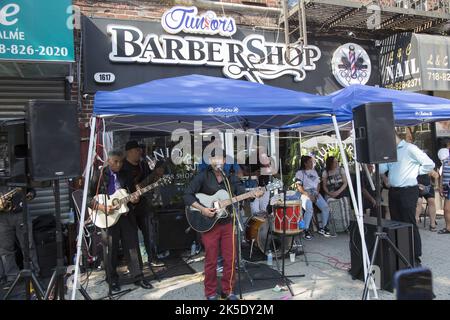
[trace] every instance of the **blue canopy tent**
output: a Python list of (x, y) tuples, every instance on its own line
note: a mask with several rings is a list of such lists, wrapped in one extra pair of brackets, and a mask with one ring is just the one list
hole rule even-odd
[(108, 118), (107, 129), (112, 131), (123, 130), (146, 130), (170, 132), (177, 128), (193, 129), (193, 122), (201, 120), (204, 126), (220, 129), (234, 128), (257, 129), (278, 128), (320, 116), (330, 116), (332, 110), (330, 98), (274, 87), (252, 82), (199, 75), (184, 76), (157, 80), (128, 88), (110, 92), (96, 92), (93, 112), (95, 116)]
[[(90, 138), (89, 150), (85, 176), (89, 178), (92, 164), (97, 117), (105, 119), (106, 130), (110, 131), (131, 130), (143, 130), (171, 132), (176, 129), (194, 130), (194, 121), (202, 121), (202, 129), (277, 129), (299, 122), (322, 116), (332, 117), (332, 106), (330, 98), (244, 81), (198, 75), (189, 75), (180, 77), (161, 79), (128, 88), (110, 92), (97, 92), (95, 96)], [(83, 225), (79, 229), (75, 275), (75, 282), (78, 281), (79, 266)], [(85, 217), (87, 194), (89, 179), (85, 178), (82, 208), (80, 220), (82, 225)], [(72, 299), (75, 299), (75, 288), (72, 292)]]
[[(90, 139), (88, 159), (92, 159), (93, 155), (96, 118), (105, 118), (106, 130), (114, 131), (123, 130), (145, 130), (170, 132), (180, 128), (194, 130), (194, 121), (202, 121), (204, 129), (212, 128), (221, 130), (230, 128), (255, 129), (282, 128), (290, 129), (308, 126), (333, 123), (337, 138), (341, 141), (337, 122), (352, 121), (352, 108), (367, 102), (393, 102), (397, 121), (421, 122), (424, 117), (429, 121), (450, 118), (450, 100), (443, 99), (391, 90), (361, 86), (352, 86), (325, 97), (278, 88), (251, 82), (196, 75), (157, 80), (132, 87), (110, 92), (98, 92), (95, 97)], [(85, 179), (82, 208), (78, 238), (74, 288), (71, 299), (75, 299), (76, 285), (78, 278), (82, 236), (89, 179)], [(365, 244), (362, 218), (351, 183), (347, 162), (344, 155), (344, 165), (350, 186), (350, 191), (357, 218), (363, 245), (364, 270), (368, 267), (369, 258)], [(90, 177), (91, 163), (88, 160), (85, 173), (86, 177)], [(340, 142), (341, 153), (345, 155)], [(428, 106), (434, 105), (435, 110)]]
[[(425, 122), (437, 121), (450, 119), (450, 100), (443, 98), (426, 95), (412, 92), (395, 90), (362, 85), (352, 85), (328, 95), (331, 99), (331, 102), (334, 107), (333, 112), (336, 116), (337, 122), (347, 122), (353, 120), (352, 109), (363, 104), (373, 102), (392, 102), (395, 122), (399, 126), (405, 126), (416, 125)], [(296, 128), (309, 127), (330, 124), (332, 121), (330, 117), (317, 117), (319, 118), (310, 119), (300, 123), (287, 126), (286, 128)]]

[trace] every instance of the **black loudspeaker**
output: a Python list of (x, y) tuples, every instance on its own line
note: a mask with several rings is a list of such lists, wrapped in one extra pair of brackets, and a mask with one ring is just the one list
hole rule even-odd
[(397, 162), (396, 142), (394, 128), (394, 120), (392, 103), (368, 103), (353, 109), (353, 118), (355, 130), (356, 152), (358, 161), (362, 163), (369, 163), (373, 164), (378, 163)]
[[(384, 290), (393, 291), (393, 279), (396, 271), (407, 268), (407, 267), (389, 246), (385, 240), (380, 242), (374, 264), (380, 268), (380, 287)], [(414, 266), (414, 257), (413, 234), (412, 224), (382, 219), (383, 230), (397, 247), (405, 258)], [(352, 221), (349, 228), (350, 232), (350, 242), (351, 266), (350, 273), (354, 279), (364, 280), (365, 277), (363, 268), (362, 257), (361, 240), (358, 226), (356, 221)], [(375, 243), (375, 234), (377, 227), (377, 219), (374, 217), (366, 217), (364, 220), (364, 229), (366, 245), (369, 253), (371, 259)], [(380, 266), (380, 259), (382, 253), (383, 255), (383, 266)]]
[(38, 181), (50, 180), (76, 177), (80, 175), (80, 135), (78, 123), (78, 112), (76, 103), (67, 101), (33, 101), (29, 102), (26, 111), (26, 121), (28, 145), (29, 150), (28, 154), (30, 174), (33, 180)]
[(186, 249), (191, 248), (193, 241), (196, 241), (196, 233), (189, 225), (184, 211), (182, 210), (170, 210), (158, 212), (156, 220), (157, 246), (159, 251), (171, 250)]

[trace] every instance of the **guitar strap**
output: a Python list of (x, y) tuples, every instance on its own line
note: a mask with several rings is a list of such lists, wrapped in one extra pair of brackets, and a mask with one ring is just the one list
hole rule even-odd
[[(273, 212), (272, 207), (270, 204), (270, 200), (273, 196), (274, 198), (275, 193), (275, 189), (271, 189), (269, 195), (269, 199), (268, 204), (266, 209), (268, 214), (270, 215)], [(273, 181), (273, 175), (270, 175), (269, 178), (269, 182), (272, 183)]]

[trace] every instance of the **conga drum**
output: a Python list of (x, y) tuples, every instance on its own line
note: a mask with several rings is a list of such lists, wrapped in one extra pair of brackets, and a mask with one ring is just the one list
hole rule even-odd
[(274, 215), (273, 226), (273, 232), (281, 234), (285, 231), (287, 235), (292, 235), (297, 234), (301, 231), (298, 226), (299, 222), (303, 219), (302, 213), (301, 202), (300, 200), (290, 200), (285, 202), (286, 212), (286, 220), (284, 220), (284, 209), (283, 202), (278, 202), (273, 208)]

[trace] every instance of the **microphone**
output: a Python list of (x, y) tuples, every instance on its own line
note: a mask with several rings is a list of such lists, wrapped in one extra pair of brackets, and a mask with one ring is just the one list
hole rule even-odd
[(224, 176), (225, 174), (223, 170), (222, 165), (222, 164), (217, 164), (216, 163), (215, 168), (220, 171)]

